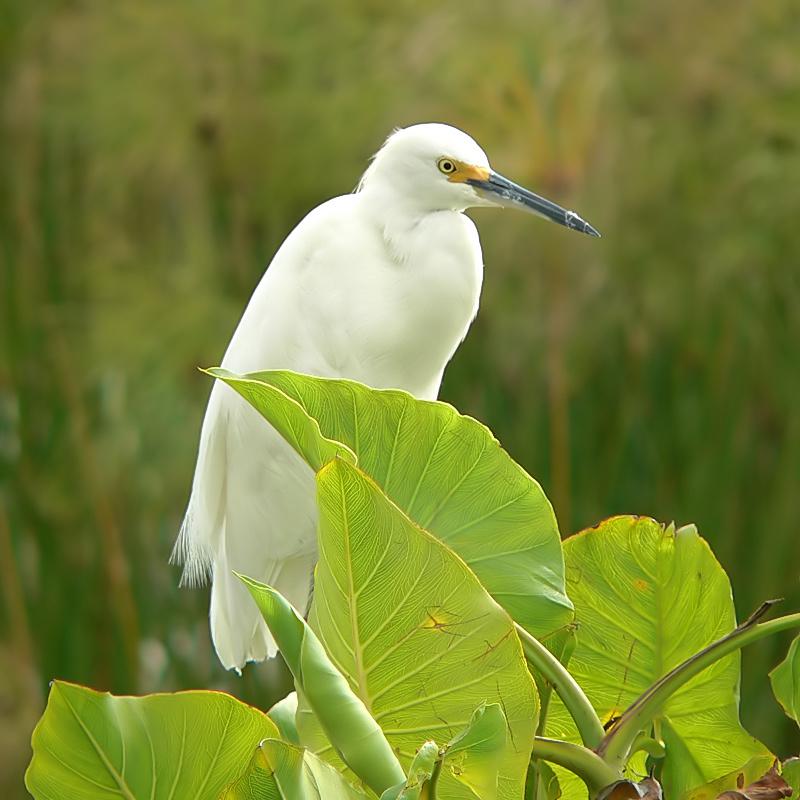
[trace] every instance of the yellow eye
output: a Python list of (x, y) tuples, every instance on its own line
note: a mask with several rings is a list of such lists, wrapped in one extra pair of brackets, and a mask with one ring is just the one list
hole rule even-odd
[(438, 169), (444, 174), (448, 175), (453, 174), (456, 170), (456, 166), (452, 160), (447, 158), (440, 158), (437, 163)]

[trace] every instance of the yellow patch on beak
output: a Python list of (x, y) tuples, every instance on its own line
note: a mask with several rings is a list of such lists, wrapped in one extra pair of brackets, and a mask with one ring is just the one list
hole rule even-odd
[(464, 183), (470, 180), (486, 181), (489, 177), (491, 171), (487, 168), (481, 167), (451, 159), (456, 168), (454, 172), (447, 177), (447, 181)]

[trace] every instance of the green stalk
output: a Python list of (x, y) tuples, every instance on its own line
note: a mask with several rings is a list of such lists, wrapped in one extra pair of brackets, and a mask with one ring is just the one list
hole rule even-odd
[(420, 796), (420, 800), (436, 800), (438, 791), (438, 786), (443, 764), (443, 755), (436, 759), (430, 779), (423, 788)]
[(540, 691), (540, 701), (539, 718), (535, 734), (543, 737), (546, 732), (546, 727), (547, 717), (549, 710), (549, 706), (552, 693), (548, 691), (546, 694)]
[(588, 748), (597, 748), (604, 738), (605, 732), (599, 718), (582, 689), (568, 671), (546, 647), (519, 625), (515, 623), (515, 627), (521, 641), (526, 659), (530, 665), (539, 671), (547, 681), (551, 683), (575, 722), (583, 744)]
[(536, 736), (533, 745), (532, 756), (562, 766), (580, 777), (587, 786), (592, 797), (603, 788), (621, 779), (621, 772), (614, 769), (589, 748), (573, 743)]
[(406, 781), (406, 776), (394, 751), (379, 726), (361, 700), (352, 690), (347, 680), (331, 661), (318, 637), (284, 597), (274, 589), (235, 572), (248, 589), (259, 608), (295, 681), (298, 691), (302, 693), (331, 743), (347, 766), (378, 796), (388, 789)]
[(664, 744), (660, 741), (652, 737), (648, 736), (643, 732), (640, 732), (633, 744), (631, 748), (631, 755), (639, 751), (643, 751), (653, 758), (658, 759), (663, 759), (666, 755), (666, 750)]
[(627, 760), (640, 731), (652, 720), (669, 697), (704, 670), (726, 656), (752, 643), (775, 633), (800, 626), (800, 612), (763, 623), (756, 622), (777, 601), (768, 601), (730, 633), (705, 648), (664, 675), (639, 697), (621, 716), (605, 736), (597, 748), (597, 752), (609, 765), (621, 769)]

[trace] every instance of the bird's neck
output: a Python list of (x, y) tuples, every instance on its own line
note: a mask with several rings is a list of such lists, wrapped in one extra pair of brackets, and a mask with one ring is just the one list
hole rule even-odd
[(428, 207), (417, 199), (412, 200), (399, 193), (375, 187), (367, 187), (359, 192), (359, 201), (364, 204), (365, 214), (379, 230), (394, 260), (402, 263), (408, 260), (412, 253), (412, 249), (417, 237), (413, 235), (422, 224), (434, 216), (459, 214), (459, 210)]

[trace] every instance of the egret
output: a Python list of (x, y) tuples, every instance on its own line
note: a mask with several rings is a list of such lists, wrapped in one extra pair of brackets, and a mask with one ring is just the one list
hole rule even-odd
[[(579, 216), (493, 172), (485, 153), (469, 135), (448, 125), (429, 122), (394, 131), (376, 154), (353, 193), (332, 199), (311, 211), (286, 238), (256, 288), (226, 350), (221, 366), (238, 373), (269, 369), (288, 369), (317, 376), (354, 379), (375, 388), (400, 388), (422, 399), (436, 399), (444, 370), (477, 314), (483, 274), (482, 252), (476, 227), (463, 211), (476, 206), (504, 206), (522, 209), (594, 237), (600, 234)], [(313, 472), (246, 401), (219, 381), (212, 390), (203, 422), (190, 498), (172, 558), (184, 564), (182, 584), (196, 585), (211, 577), (210, 623), (213, 642), (221, 663), (231, 670), (276, 654), (276, 645), (248, 592), (233, 573), (243, 572), (278, 589), (300, 612), (307, 610), (316, 555), (316, 508)]]

